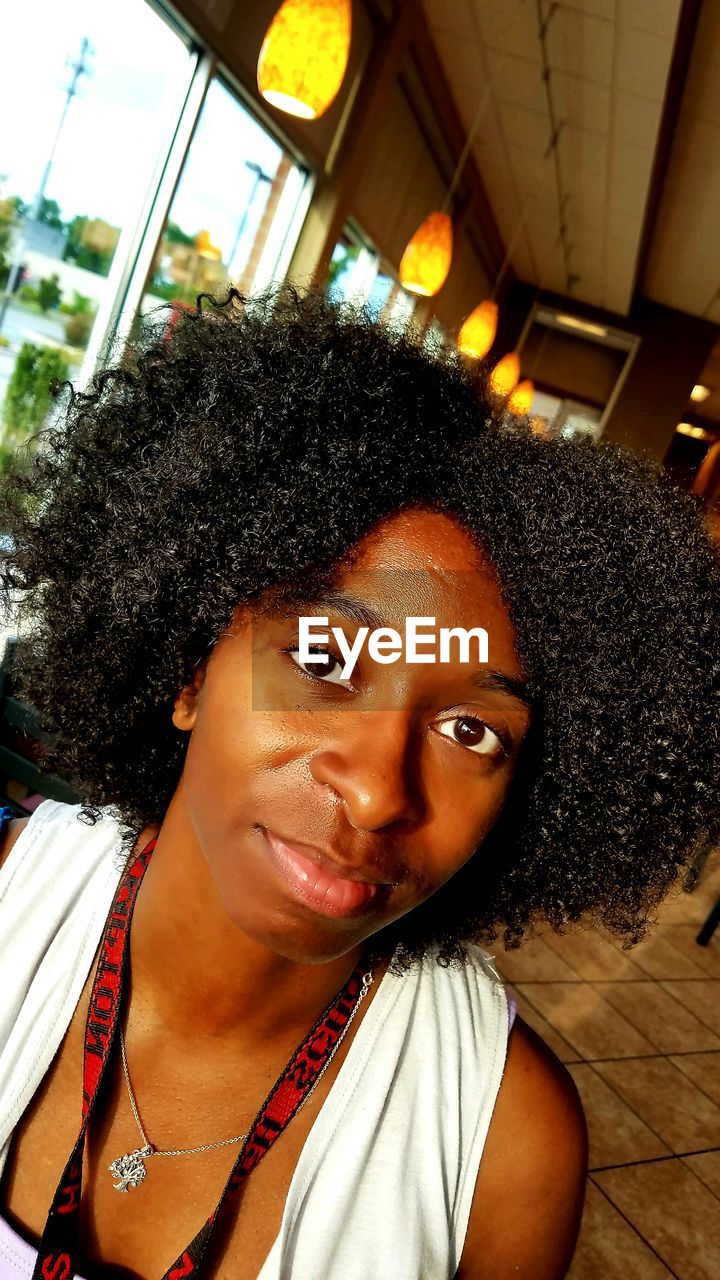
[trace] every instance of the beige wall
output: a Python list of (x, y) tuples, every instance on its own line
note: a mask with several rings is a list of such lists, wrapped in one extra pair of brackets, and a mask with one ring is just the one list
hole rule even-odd
[(539, 324), (533, 324), (522, 349), (523, 375), (540, 381), (551, 390), (557, 387), (567, 396), (592, 404), (604, 407), (610, 399), (627, 357), (628, 352), (603, 346), (598, 343), (566, 334)]
[(352, 214), (390, 263), (397, 268), (407, 242), (427, 214), (441, 207), (445, 192), (444, 183), (431, 157), (402, 89), (396, 82), (384, 112), (383, 129), (363, 169), (353, 200)]

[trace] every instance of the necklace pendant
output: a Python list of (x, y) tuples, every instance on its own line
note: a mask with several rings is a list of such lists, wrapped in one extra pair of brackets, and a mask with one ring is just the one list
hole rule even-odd
[(145, 1160), (154, 1153), (154, 1147), (147, 1145), (115, 1159), (108, 1167), (109, 1171), (119, 1180), (113, 1183), (114, 1188), (121, 1192), (128, 1192), (130, 1188), (139, 1186), (146, 1177), (146, 1171)]

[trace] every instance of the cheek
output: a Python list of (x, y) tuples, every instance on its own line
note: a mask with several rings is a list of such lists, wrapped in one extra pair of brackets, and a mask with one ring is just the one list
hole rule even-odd
[(206, 686), (200, 702), (185, 761), (183, 785), (197, 812), (204, 811), (218, 830), (223, 824), (234, 829), (254, 822), (270, 801), (281, 806), (292, 795), (291, 776), (303, 771), (303, 761), (307, 753), (307, 743), (291, 716), (278, 712), (253, 709), (250, 696), (250, 681), (240, 673), (226, 672), (224, 678)]
[(442, 886), (468, 862), (478, 850), (501, 814), (512, 782), (513, 766), (509, 763), (469, 787), (466, 780), (460, 787), (446, 786), (433, 802), (433, 815), (424, 840), (426, 850), (425, 865), (425, 878), (432, 886), (432, 891)]

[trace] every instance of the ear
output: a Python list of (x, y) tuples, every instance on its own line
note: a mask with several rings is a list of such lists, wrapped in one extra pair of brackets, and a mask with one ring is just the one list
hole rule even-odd
[(173, 725), (178, 729), (184, 731), (192, 731), (195, 725), (201, 693), (204, 682), (208, 659), (206, 658), (195, 670), (192, 681), (181, 689), (174, 702), (172, 718)]

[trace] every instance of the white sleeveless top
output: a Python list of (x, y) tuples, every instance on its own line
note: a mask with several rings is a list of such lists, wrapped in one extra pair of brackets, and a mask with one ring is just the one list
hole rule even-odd
[[(480, 1159), (504, 1068), (508, 1036), (508, 1005), (505, 990), (487, 952), (473, 946), (470, 963), (461, 970), (441, 968), (430, 955), (401, 977), (387, 971), (364, 1015), (337, 1076), (305, 1142), (290, 1184), (280, 1231), (256, 1280), (401, 1280), (451, 1280), (459, 1266)], [(116, 812), (108, 807), (95, 827), (78, 820), (79, 807), (46, 800), (36, 809), (0, 871), (0, 1177), (7, 1157), (13, 1129), (39, 1086), (65, 1034), (87, 979), (124, 861)], [(0, 1279), (31, 1276), (36, 1251), (3, 1221), (0, 1237)]]

